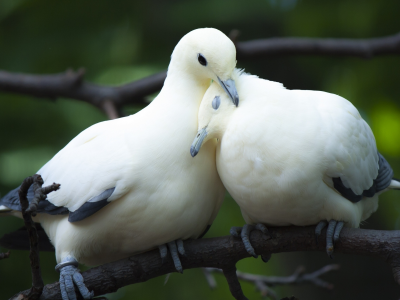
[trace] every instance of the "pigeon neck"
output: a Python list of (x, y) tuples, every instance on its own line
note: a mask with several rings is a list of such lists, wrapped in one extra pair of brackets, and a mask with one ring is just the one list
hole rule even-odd
[(206, 78), (201, 78), (189, 70), (183, 68), (179, 65), (171, 64), (168, 70), (167, 77), (164, 83), (163, 92), (166, 92), (171, 95), (175, 95), (175, 99), (177, 100), (183, 96), (183, 101), (188, 102), (192, 102), (198, 107), (208, 87), (209, 87), (210, 79)]

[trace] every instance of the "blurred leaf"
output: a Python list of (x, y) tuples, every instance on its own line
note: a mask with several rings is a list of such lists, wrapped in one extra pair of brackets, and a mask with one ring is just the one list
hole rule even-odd
[(373, 129), (377, 143), (378, 148), (380, 152), (393, 156), (398, 156), (400, 152), (400, 108), (392, 102), (382, 98), (370, 113), (372, 122)]
[(55, 155), (54, 151), (52, 149), (45, 147), (41, 148), (28, 148), (17, 150), (11, 151), (13, 152), (3, 153), (0, 156), (0, 180), (2, 184), (8, 185), (12, 185), (16, 187), (22, 183), (21, 177), (23, 179), (34, 174), (49, 160)]

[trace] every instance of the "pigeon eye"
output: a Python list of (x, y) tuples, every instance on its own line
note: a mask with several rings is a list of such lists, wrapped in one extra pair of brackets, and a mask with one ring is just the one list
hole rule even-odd
[(220, 96), (216, 96), (213, 100), (212, 103), (212, 107), (216, 110), (219, 108), (220, 104)]
[(200, 53), (198, 55), (198, 60), (201, 65), (206, 66), (207, 66), (207, 61), (204, 56)]

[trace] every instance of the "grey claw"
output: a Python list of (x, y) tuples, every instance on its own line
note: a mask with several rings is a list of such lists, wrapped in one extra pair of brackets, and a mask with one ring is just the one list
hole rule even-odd
[(334, 232), (333, 239), (334, 245), (339, 239), (340, 233), (344, 225), (344, 222), (342, 221), (338, 222), (337, 224)]
[(165, 262), (165, 260), (167, 256), (168, 252), (167, 246), (164, 244), (159, 246), (160, 258), (161, 256), (162, 264), (166, 263)]
[(176, 269), (178, 272), (183, 273), (183, 270), (181, 262), (179, 258), (178, 252), (177, 248), (176, 243), (177, 242), (173, 241), (167, 244)]
[(247, 252), (255, 258), (258, 258), (258, 256), (255, 252), (255, 251), (250, 242), (250, 234), (253, 229), (254, 231), (254, 227), (253, 225), (245, 224), (242, 229), (241, 233), (241, 237), (244, 245)]
[(334, 247), (333, 242), (333, 236), (337, 222), (336, 220), (330, 220), (329, 223), (327, 230), (326, 237), (326, 251), (329, 257), (333, 258)]
[(230, 231), (230, 235), (234, 236), (235, 237), (240, 238), (241, 236), (242, 227), (231, 227)]
[(268, 236), (270, 236), (270, 234), (267, 228), (264, 224), (259, 223), (257, 224), (256, 224), (254, 229), (257, 230), (261, 231), (264, 234)]
[(69, 299), (68, 294), (67, 294), (63, 276), (60, 276), (60, 280), (59, 281), (60, 285), (60, 289), (62, 297), (63, 300), (67, 300)]
[(159, 246), (159, 250), (162, 261), (162, 263), (164, 263), (168, 254), (168, 249), (170, 253), (173, 260), (174, 264), (175, 267), (178, 272), (183, 273), (183, 269), (179, 256), (179, 254), (184, 257), (186, 257), (183, 241), (180, 239)]
[(78, 288), (81, 294), (84, 299), (89, 299), (93, 298), (94, 294), (94, 291), (90, 292), (88, 288), (85, 286), (83, 277), (80, 272), (75, 272), (72, 277), (74, 282)]
[(74, 257), (69, 256), (64, 259), (61, 263), (56, 266), (56, 270), (60, 270), (60, 287), (62, 298), (64, 300), (76, 300), (77, 298), (75, 291), (74, 284), (77, 286), (79, 291), (84, 299), (91, 299), (94, 295), (94, 291), (90, 292), (85, 285), (83, 277), (79, 271), (77, 267), (77, 262)]
[[(73, 283), (72, 276), (70, 275), (66, 275), (68, 276), (63, 276), (64, 281), (67, 295), (68, 295), (68, 300), (77, 300)], [(71, 269), (71, 266), (68, 266), (64, 268), (66, 268), (70, 267)]]
[(328, 223), (327, 221), (320, 221), (317, 225), (315, 229), (315, 233), (316, 243), (318, 246), (319, 235), (320, 237), (323, 228), (325, 228)]
[(184, 248), (183, 241), (181, 239), (177, 239), (179, 240), (176, 240), (178, 251), (181, 256), (186, 257), (185, 249)]
[(262, 254), (261, 257), (263, 261), (263, 262), (267, 263), (271, 258), (271, 253), (267, 253), (269, 254)]
[[(231, 227), (230, 232), (231, 235), (235, 237), (240, 237), (242, 240), (246, 250), (249, 254), (256, 258), (259, 256), (256, 254), (254, 249), (251, 244), (250, 239), (250, 234), (253, 230), (257, 230), (261, 231), (264, 235), (270, 236), (269, 232), (266, 226), (260, 223), (259, 223), (255, 225), (246, 224), (242, 227)], [(271, 255), (264, 255), (263, 261), (267, 262), (270, 259)]]

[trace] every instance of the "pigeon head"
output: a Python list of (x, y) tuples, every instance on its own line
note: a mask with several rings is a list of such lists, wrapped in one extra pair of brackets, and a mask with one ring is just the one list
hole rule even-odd
[(234, 104), (238, 107), (239, 98), (232, 75), (236, 65), (236, 49), (234, 44), (227, 36), (217, 29), (209, 28), (203, 28), (194, 30), (185, 35), (179, 42), (175, 48), (172, 54), (170, 67), (168, 73), (172, 70), (180, 71), (184, 70), (189, 76), (194, 77), (196, 81), (204, 85), (208, 85), (211, 79), (219, 84)]
[(200, 150), (201, 146), (207, 142), (210, 139), (216, 138), (221, 139), (231, 116), (236, 111), (236, 107), (220, 85), (215, 82), (213, 82), (205, 94), (200, 105), (198, 116), (198, 131), (191, 146), (190, 151), (192, 157), (196, 156)]

